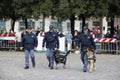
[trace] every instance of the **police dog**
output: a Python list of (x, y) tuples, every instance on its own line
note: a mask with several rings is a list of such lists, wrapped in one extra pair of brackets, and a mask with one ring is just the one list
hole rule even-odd
[(55, 50), (54, 52), (54, 56), (56, 65), (56, 69), (58, 69), (57, 64), (62, 63), (63, 63), (63, 68), (66, 69), (66, 66), (67, 56), (70, 52), (70, 50), (64, 55), (60, 54), (60, 51), (59, 50)]
[(96, 59), (95, 55), (94, 50), (89, 48), (89, 50), (87, 47), (86, 52), (86, 53), (88, 61), (88, 69), (90, 73), (94, 70), (95, 72), (95, 65)]

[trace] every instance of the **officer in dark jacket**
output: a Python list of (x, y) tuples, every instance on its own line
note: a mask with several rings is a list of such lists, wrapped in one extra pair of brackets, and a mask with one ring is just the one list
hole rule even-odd
[(35, 34), (32, 33), (32, 29), (30, 26), (28, 29), (28, 33), (23, 36), (21, 46), (21, 51), (23, 47), (25, 51), (25, 68), (23, 69), (29, 69), (29, 55), (30, 55), (32, 63), (32, 66), (35, 67), (35, 62), (34, 51), (35, 48), (35, 51), (38, 44), (37, 38)]
[(79, 36), (78, 41), (79, 41), (79, 45), (78, 46), (82, 45), (81, 46), (81, 59), (84, 65), (83, 68), (83, 72), (86, 72), (87, 71), (87, 67), (88, 63), (87, 57), (85, 49), (88, 48), (93, 48), (95, 50), (96, 49), (95, 46), (94, 40), (92, 36), (88, 31), (88, 28), (86, 27), (83, 28), (83, 33)]
[(54, 29), (52, 25), (49, 26), (49, 31), (45, 33), (45, 35), (43, 41), (42, 47), (44, 48), (45, 42), (46, 44), (46, 48), (47, 48), (46, 52), (46, 56), (49, 62), (49, 65), (47, 65), (51, 68), (49, 69), (53, 69), (54, 63), (54, 59), (53, 52), (54, 50), (59, 48), (59, 44), (58, 35), (55, 31), (54, 33)]

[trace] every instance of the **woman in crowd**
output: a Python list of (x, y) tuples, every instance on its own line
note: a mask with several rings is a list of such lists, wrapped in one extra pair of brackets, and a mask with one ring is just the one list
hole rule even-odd
[(71, 32), (70, 31), (66, 34), (65, 38), (66, 37), (67, 49), (67, 50), (71, 50), (72, 48), (72, 37), (73, 39)]
[[(15, 41), (13, 40), (8, 40), (8, 45), (9, 43), (10, 50), (15, 50)], [(10, 30), (8, 36), (11, 37), (15, 37), (15, 33), (12, 31), (14, 30)]]

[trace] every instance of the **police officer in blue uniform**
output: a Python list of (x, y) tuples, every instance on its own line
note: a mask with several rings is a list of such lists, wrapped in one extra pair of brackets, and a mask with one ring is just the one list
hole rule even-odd
[(25, 68), (23, 69), (29, 69), (29, 55), (30, 55), (32, 63), (32, 66), (35, 67), (35, 63), (34, 50), (36, 50), (36, 48), (38, 44), (37, 38), (35, 34), (32, 33), (32, 27), (28, 27), (28, 33), (23, 36), (21, 44), (21, 51), (24, 47), (25, 55)]
[(54, 33), (54, 29), (52, 25), (49, 26), (49, 31), (45, 33), (45, 36), (44, 37), (42, 46), (44, 50), (44, 46), (46, 42), (46, 48), (47, 48), (46, 52), (46, 56), (48, 60), (49, 64), (48, 67), (49, 65), (50, 69), (53, 69), (54, 67), (54, 57), (53, 52), (54, 50), (59, 48), (59, 42), (58, 35), (55, 31)]
[(95, 50), (96, 49), (93, 37), (89, 32), (87, 27), (84, 27), (83, 29), (83, 33), (79, 35), (78, 41), (79, 41), (78, 47), (79, 46), (81, 45), (81, 59), (83, 63), (84, 67), (83, 65), (83, 72), (86, 72), (87, 71), (87, 67), (88, 63), (87, 57), (85, 49), (87, 48), (91, 48)]

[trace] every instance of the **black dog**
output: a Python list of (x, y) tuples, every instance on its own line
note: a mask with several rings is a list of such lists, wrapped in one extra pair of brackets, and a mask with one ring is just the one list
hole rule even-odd
[(54, 55), (56, 66), (57, 69), (57, 64), (62, 63), (64, 64), (63, 67), (65, 70), (66, 68), (67, 55), (70, 53), (70, 49), (65, 55), (60, 54), (60, 51), (59, 50), (55, 50), (54, 53)]

